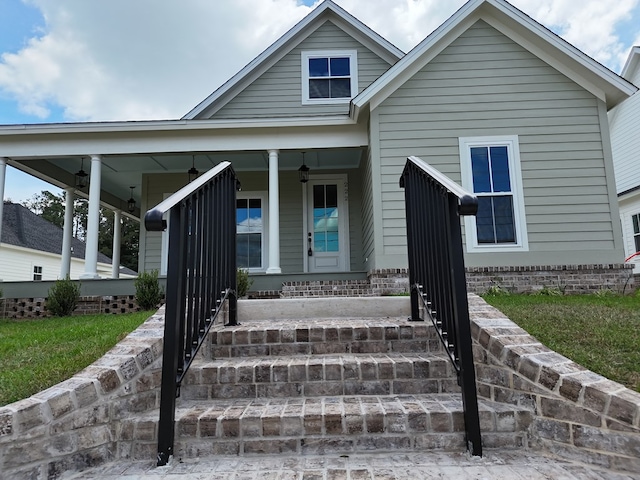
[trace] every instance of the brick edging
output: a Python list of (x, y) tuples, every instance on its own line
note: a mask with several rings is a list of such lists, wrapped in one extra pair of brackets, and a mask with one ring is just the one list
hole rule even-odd
[(530, 429), (531, 446), (545, 449), (558, 455), (615, 470), (636, 471), (640, 470), (640, 394), (587, 369), (546, 347), (477, 295), (471, 294), (469, 298), (472, 333), (479, 396), (495, 401), (533, 407), (537, 415)]
[(81, 469), (119, 458), (132, 456), (132, 443), (125, 440), (133, 438), (133, 432), (124, 431), (125, 420), (132, 413), (145, 411), (159, 406), (160, 371), (164, 325), (164, 309), (163, 307), (101, 358), (71, 378), (26, 399), (0, 407), (0, 472), (12, 478), (58, 478), (64, 471)]

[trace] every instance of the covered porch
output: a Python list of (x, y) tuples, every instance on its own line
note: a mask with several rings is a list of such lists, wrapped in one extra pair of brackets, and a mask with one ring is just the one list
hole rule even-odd
[[(368, 152), (367, 128), (341, 117), (272, 120), (263, 122), (192, 120), (14, 126), (0, 129), (0, 195), (4, 195), (5, 171), (7, 164), (66, 190), (65, 223), (60, 278), (67, 276), (70, 253), (71, 221), (74, 197), (83, 197), (89, 201), (85, 264), (82, 280), (99, 279), (97, 269), (99, 210), (101, 206), (115, 211), (113, 264), (119, 264), (120, 222), (124, 215), (139, 221), (145, 212), (198, 176), (223, 161), (230, 161), (241, 183), (236, 212), (238, 236), (238, 266), (248, 269), (254, 280), (254, 289), (273, 290), (284, 282), (302, 278), (326, 279), (333, 274), (346, 275), (348, 279), (364, 278), (370, 266), (363, 250), (363, 238), (367, 228), (362, 215), (363, 187), (369, 182), (364, 167)], [(158, 270), (162, 276), (166, 271), (166, 235), (141, 228), (138, 271)], [(298, 170), (304, 165), (309, 169), (308, 181), (300, 182)], [(119, 278), (115, 267), (112, 278)]]

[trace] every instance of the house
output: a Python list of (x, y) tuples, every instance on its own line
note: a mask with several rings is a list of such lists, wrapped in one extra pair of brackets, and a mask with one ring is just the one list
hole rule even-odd
[[(2, 236), (0, 244), (0, 281), (28, 281), (55, 280), (60, 278), (62, 255), (63, 230), (19, 204), (4, 202), (2, 228)], [(77, 279), (84, 271), (85, 243), (77, 238), (73, 238), (71, 244), (70, 278)], [(98, 252), (97, 270), (101, 275), (110, 277), (112, 273), (112, 263), (111, 259)], [(120, 267), (120, 276), (125, 277), (136, 277), (136, 273), (127, 268)]]
[[(640, 255), (634, 256), (640, 249), (640, 157), (639, 153), (640, 149), (640, 94), (636, 94), (620, 104), (610, 112), (610, 121), (611, 137), (616, 183), (623, 234), (625, 255), (635, 266), (635, 271), (640, 273)], [(636, 46), (632, 49), (622, 72), (622, 77), (636, 85), (640, 85), (640, 46)]]
[[(626, 275), (609, 134), (607, 113), (638, 89), (503, 0), (471, 0), (406, 55), (330, 0), (325, 1), (249, 64), (179, 120), (0, 126), (0, 166), (7, 163), (67, 189), (68, 196), (74, 194), (75, 174), (90, 170), (88, 190), (79, 190), (90, 199), (87, 263), (82, 278), (99, 277), (94, 256), (99, 204), (137, 217), (186, 184), (192, 176), (229, 159), (243, 184), (237, 201), (238, 263), (252, 272), (259, 289), (279, 289), (282, 283), (403, 276), (407, 266), (403, 190), (397, 184), (407, 156), (417, 155), (480, 197), (479, 217), (464, 219), (465, 259), (473, 291), (497, 281), (514, 286), (536, 282), (580, 290), (616, 284)], [(139, 270), (166, 269), (166, 235), (141, 229)], [(307, 183), (299, 182), (299, 169), (309, 168)]]

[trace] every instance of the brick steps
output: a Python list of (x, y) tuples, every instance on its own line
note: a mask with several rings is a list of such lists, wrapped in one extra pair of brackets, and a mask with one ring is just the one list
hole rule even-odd
[(262, 320), (243, 321), (241, 325), (233, 327), (215, 326), (209, 334), (211, 339), (210, 348), (204, 355), (215, 358), (232, 358), (253, 356), (314, 355), (354, 353), (373, 353), (442, 352), (442, 346), (433, 327), (427, 322), (408, 322), (406, 317), (388, 317), (386, 318), (326, 318)]
[(221, 398), (300, 397), (312, 397), (326, 395), (379, 395), (459, 392), (456, 374), (448, 358), (442, 354), (427, 353), (419, 354), (414, 353), (400, 354), (381, 354), (304, 355), (281, 357), (270, 356), (220, 359), (212, 362), (203, 361), (192, 364), (181, 389), (181, 394), (185, 399), (200, 400)]
[[(270, 398), (194, 401), (180, 400), (176, 415), (175, 456), (196, 457), (217, 454), (234, 455), (288, 453), (311, 454), (364, 452), (374, 450), (421, 450), (425, 449), (464, 450), (464, 424), (460, 394), (413, 395), (329, 396), (309, 398)], [(526, 444), (525, 432), (533, 418), (533, 412), (518, 406), (495, 403), (482, 400), (479, 405), (483, 442), (486, 447), (517, 447)], [(140, 418), (123, 420), (120, 429), (138, 440), (131, 453), (133, 457), (144, 457), (156, 448), (157, 434), (157, 416), (146, 415)]]

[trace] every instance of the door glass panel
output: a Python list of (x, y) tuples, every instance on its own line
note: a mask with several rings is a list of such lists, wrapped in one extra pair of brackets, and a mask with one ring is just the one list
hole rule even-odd
[(337, 204), (337, 185), (313, 185), (313, 236), (314, 250), (317, 252), (339, 252), (339, 230), (338, 226), (339, 214)]
[(237, 252), (237, 266), (240, 268), (262, 268), (262, 232), (263, 228), (261, 199), (257, 198), (251, 199), (237, 199), (236, 216), (236, 222), (237, 240), (236, 244)]

